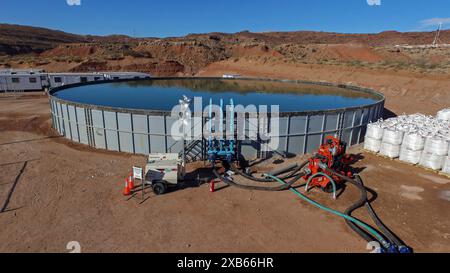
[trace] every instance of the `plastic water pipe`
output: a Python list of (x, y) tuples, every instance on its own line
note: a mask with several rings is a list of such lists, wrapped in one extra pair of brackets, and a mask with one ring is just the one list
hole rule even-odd
[(209, 107), (209, 143), (211, 149), (212, 143), (212, 98), (210, 98)]
[(230, 110), (231, 114), (230, 121), (230, 134), (231, 132), (230, 141), (230, 152), (234, 151), (234, 103), (233, 99), (230, 99)]
[(220, 151), (223, 151), (223, 118), (224, 120), (223, 113), (223, 100), (221, 97), (220, 102), (220, 114), (219, 129), (220, 139), (219, 137), (220, 147)]

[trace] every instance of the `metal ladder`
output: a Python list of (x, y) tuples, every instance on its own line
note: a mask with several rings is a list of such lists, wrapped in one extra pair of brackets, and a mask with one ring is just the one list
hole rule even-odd
[[(194, 162), (200, 160), (204, 160), (205, 151), (204, 147), (204, 141), (203, 139), (201, 140), (197, 140), (193, 141), (186, 145), (185, 149), (186, 153), (186, 162)], [(180, 152), (180, 157), (182, 157), (182, 152)]]
[(95, 147), (95, 141), (94, 130), (92, 114), (90, 109), (83, 109), (85, 110), (86, 122), (87, 123), (86, 126), (88, 142), (89, 146)]
[(345, 113), (345, 112), (340, 112), (342, 113), (339, 113), (337, 133), (337, 138), (340, 140), (342, 140), (343, 135), (344, 131)]

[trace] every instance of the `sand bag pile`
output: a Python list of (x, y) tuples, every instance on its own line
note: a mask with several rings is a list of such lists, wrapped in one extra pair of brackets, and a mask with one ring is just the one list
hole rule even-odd
[(368, 125), (365, 139), (364, 148), (368, 150), (390, 158), (399, 158), (399, 160), (412, 164), (418, 164), (424, 167), (436, 170), (445, 170), (448, 174), (450, 171), (450, 158), (450, 109), (444, 109), (438, 113), (436, 117), (421, 114), (403, 115), (393, 118), (378, 121)]

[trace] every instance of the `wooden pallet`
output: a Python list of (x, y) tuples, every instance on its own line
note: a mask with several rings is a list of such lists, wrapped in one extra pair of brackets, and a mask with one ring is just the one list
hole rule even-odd
[(383, 155), (379, 153), (375, 153), (375, 152), (363, 149), (363, 151), (371, 154), (374, 155), (387, 159), (394, 161), (395, 159), (396, 158), (391, 158), (387, 156)]
[(411, 166), (418, 166), (418, 164), (415, 164), (408, 162), (403, 161), (398, 158), (397, 158), (394, 160), (404, 164)]
[(446, 177), (450, 179), (450, 174), (448, 173), (447, 173), (440, 171), (439, 174)]
[(422, 169), (428, 171), (438, 174), (440, 174), (441, 171), (439, 170), (434, 170), (432, 169), (418, 164), (417, 166)]
[(445, 173), (439, 170), (434, 170), (430, 168), (422, 166), (418, 164), (414, 164), (407, 162), (405, 162), (398, 159), (400, 158), (391, 158), (383, 155), (379, 153), (375, 153), (375, 152), (364, 149), (362, 149), (363, 151), (376, 156), (393, 161), (394, 161), (411, 166), (415, 166), (427, 171), (432, 172), (439, 175), (445, 176), (449, 178), (450, 178), (450, 174)]
[(379, 156), (379, 153), (364, 149), (361, 150), (363, 151), (370, 154), (374, 155)]

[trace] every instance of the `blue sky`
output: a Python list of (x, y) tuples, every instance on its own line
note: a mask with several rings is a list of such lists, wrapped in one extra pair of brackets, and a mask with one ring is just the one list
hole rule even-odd
[[(410, 31), (435, 30), (438, 22), (444, 22), (444, 28), (450, 28), (450, 0), (381, 0), (381, 6), (369, 6), (366, 0), (219, 0), (61, 0), (1, 0), (0, 9), (0, 22), (5, 23), (38, 26), (61, 30), (73, 33), (102, 35), (113, 34), (124, 34), (132, 36), (153, 37), (181, 36), (189, 33), (222, 32), (235, 32), (246, 30), (257, 32), (308, 30), (353, 33), (372, 33), (387, 30)], [(81, 1), (81, 5), (71, 5), (67, 3)]]

